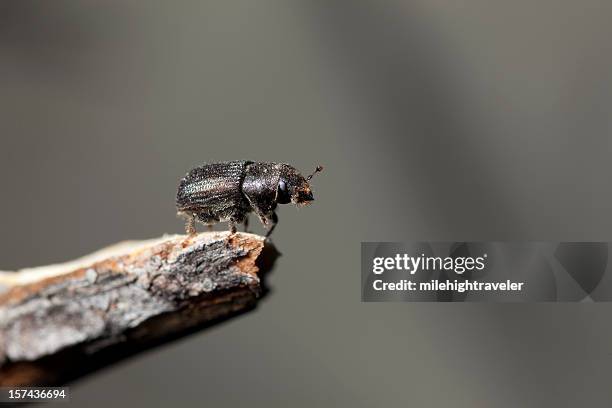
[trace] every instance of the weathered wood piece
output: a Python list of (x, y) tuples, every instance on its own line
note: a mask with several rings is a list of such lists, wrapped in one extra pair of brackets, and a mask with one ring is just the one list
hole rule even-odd
[(192, 236), (168, 236), (156, 240), (124, 243), (70, 263), (0, 274), (0, 282), (6, 289), (0, 296), (0, 386), (60, 384), (141, 350), (254, 307), (261, 290), (256, 261), (264, 245), (263, 237), (244, 233), (210, 232)]

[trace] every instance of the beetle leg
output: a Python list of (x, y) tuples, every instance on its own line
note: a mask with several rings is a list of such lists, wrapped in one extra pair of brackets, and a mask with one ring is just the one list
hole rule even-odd
[(266, 234), (266, 238), (268, 238), (271, 234), (272, 232), (275, 228), (278, 222), (278, 217), (276, 213), (272, 213), (272, 215), (270, 218), (271, 224)]
[(231, 234), (235, 234), (237, 231), (237, 229), (235, 221), (231, 220), (228, 222), (228, 226), (231, 232)]
[(244, 232), (248, 232), (249, 220), (248, 214), (245, 218), (243, 224), (244, 222)]
[(265, 216), (261, 215), (259, 216), (261, 223), (265, 226), (263, 227), (267, 227), (268, 223), (268, 219)]
[(210, 232), (214, 231), (213, 230), (213, 224), (206, 224), (207, 226), (207, 230)]
[(195, 223), (195, 214), (191, 214), (187, 216), (185, 228), (187, 234), (190, 235), (195, 235), (197, 231), (196, 232)]

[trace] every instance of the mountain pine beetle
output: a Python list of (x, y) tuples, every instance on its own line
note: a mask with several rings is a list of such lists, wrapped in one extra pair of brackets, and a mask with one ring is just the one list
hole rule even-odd
[(293, 166), (283, 163), (240, 161), (225, 162), (208, 164), (192, 169), (180, 182), (176, 199), (178, 214), (186, 218), (186, 233), (195, 234), (195, 220), (207, 225), (210, 229), (214, 223), (227, 222), (233, 234), (236, 230), (236, 224), (243, 222), (247, 229), (248, 215), (252, 210), (258, 215), (262, 223), (267, 229), (266, 238), (272, 233), (278, 221), (275, 211), (277, 204), (286, 204), (305, 205), (314, 200), (309, 182), (316, 173), (322, 171), (323, 167), (319, 165), (312, 174), (305, 178)]

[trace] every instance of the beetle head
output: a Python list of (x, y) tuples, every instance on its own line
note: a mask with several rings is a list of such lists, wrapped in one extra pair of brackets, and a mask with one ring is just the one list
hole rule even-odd
[(280, 174), (277, 197), (277, 202), (280, 204), (285, 204), (292, 203), (296, 205), (305, 205), (310, 203), (314, 199), (309, 182), (316, 173), (322, 171), (323, 167), (319, 165), (312, 174), (305, 178), (294, 167), (285, 164), (280, 170)]

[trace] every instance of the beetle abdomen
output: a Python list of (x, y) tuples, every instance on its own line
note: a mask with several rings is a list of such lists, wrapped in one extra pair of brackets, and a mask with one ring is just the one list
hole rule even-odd
[(202, 165), (192, 170), (181, 180), (178, 190), (176, 202), (178, 210), (184, 212), (191, 212), (213, 220), (229, 219), (245, 210), (249, 205), (241, 191), (241, 187), (244, 177), (246, 166), (250, 163), (246, 161), (234, 161)]

